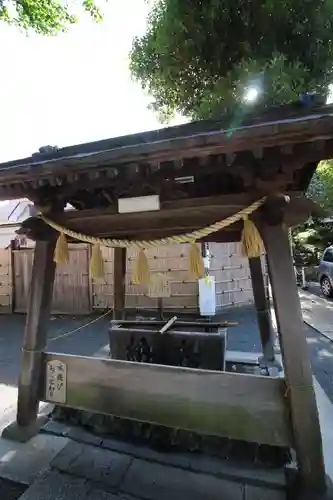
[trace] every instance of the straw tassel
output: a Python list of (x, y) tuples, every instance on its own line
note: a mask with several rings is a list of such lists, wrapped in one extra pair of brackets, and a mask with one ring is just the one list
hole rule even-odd
[(195, 242), (193, 242), (190, 249), (189, 256), (189, 271), (192, 277), (196, 279), (200, 279), (204, 277), (205, 276), (205, 272), (203, 259), (201, 253), (201, 252), (198, 246)]
[(257, 228), (253, 222), (247, 216), (244, 220), (244, 224), (241, 241), (242, 251), (242, 256), (249, 258), (259, 257), (265, 250), (260, 234)]
[(139, 285), (148, 285), (150, 282), (150, 271), (147, 258), (145, 253), (143, 249), (141, 249), (135, 262), (134, 261), (133, 273), (133, 277), (132, 279), (134, 284)]
[(103, 278), (104, 276), (104, 262), (100, 246), (99, 244), (96, 244), (92, 246), (92, 250), (90, 264), (90, 269), (92, 278), (95, 279)]
[(61, 232), (57, 240), (55, 249), (54, 254), (54, 259), (53, 259), (56, 264), (68, 264), (69, 262), (69, 255), (68, 244), (67, 239), (64, 233)]

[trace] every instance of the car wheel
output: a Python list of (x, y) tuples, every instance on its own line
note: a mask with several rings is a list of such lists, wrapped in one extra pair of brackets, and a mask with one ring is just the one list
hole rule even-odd
[(330, 281), (327, 277), (323, 277), (321, 281), (321, 290), (324, 296), (328, 297), (332, 297), (333, 293), (333, 289)]

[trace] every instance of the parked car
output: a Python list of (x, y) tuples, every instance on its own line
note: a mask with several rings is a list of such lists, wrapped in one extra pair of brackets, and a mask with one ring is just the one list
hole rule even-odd
[(321, 260), (319, 266), (318, 273), (318, 277), (322, 293), (327, 297), (333, 297), (333, 246), (329, 246), (331, 247), (326, 248), (324, 252)]

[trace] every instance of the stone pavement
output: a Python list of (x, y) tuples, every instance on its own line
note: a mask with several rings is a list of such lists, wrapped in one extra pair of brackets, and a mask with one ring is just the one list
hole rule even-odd
[(299, 291), (302, 308), (303, 317), (305, 322), (333, 342), (333, 303), (322, 297), (315, 296), (312, 294), (302, 290)]
[[(299, 293), (304, 321), (308, 325), (319, 333), (322, 338), (318, 338), (313, 331), (307, 336), (307, 340), (309, 348), (313, 371), (316, 376), (314, 381), (323, 441), (324, 456), (326, 471), (332, 482), (333, 479), (333, 429), (332, 425), (333, 419), (333, 378), (332, 374), (333, 350), (333, 303), (306, 291), (300, 289)], [(315, 349), (317, 352), (317, 359), (314, 359), (313, 353)]]
[(332, 482), (333, 480), (333, 429), (332, 425), (333, 419), (333, 406), (327, 397), (317, 380), (314, 380), (319, 416), (322, 435), (323, 445), (323, 449), (326, 472)]
[[(34, 479), (44, 465), (46, 460), (47, 464), (67, 443), (67, 440), (63, 438), (58, 441), (51, 436), (46, 436), (38, 435), (32, 439), (27, 443), (18, 443), (0, 438), (0, 477), (10, 480), (30, 484)], [(10, 423), (14, 421), (16, 417), (16, 400), (12, 407), (8, 408), (0, 417), (0, 435), (5, 427)], [(52, 405), (42, 403), (40, 406), (40, 415), (48, 415), (52, 409)]]
[[(282, 469), (268, 471), (255, 467), (251, 468), (227, 466), (219, 460), (191, 454), (162, 453), (144, 447), (109, 439), (102, 439), (77, 428), (76, 442), (71, 440), (50, 463), (49, 467), (22, 496), (20, 500), (44, 500), (79, 498), (83, 500), (108, 500), (123, 499), (168, 500), (172, 498), (179, 500), (201, 500), (205, 499), (218, 500), (222, 498), (238, 500), (284, 500), (285, 477)], [(69, 431), (63, 425), (63, 434)], [(59, 423), (55, 431), (59, 432)]]
[(333, 343), (332, 339), (333, 311), (333, 303), (326, 299), (308, 292), (300, 290), (300, 297), (304, 321), (305, 321), (305, 329), (312, 367), (313, 372), (320, 385), (329, 399), (333, 404)]

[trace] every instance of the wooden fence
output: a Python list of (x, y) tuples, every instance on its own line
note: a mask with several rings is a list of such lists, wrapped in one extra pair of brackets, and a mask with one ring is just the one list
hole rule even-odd
[[(170, 282), (171, 292), (171, 297), (163, 299), (163, 305), (165, 309), (190, 309), (195, 310), (198, 306), (197, 293), (197, 283), (189, 278), (188, 267), (188, 245), (169, 245), (171, 246), (150, 249), (146, 251), (150, 267), (151, 273), (164, 271), (167, 272)], [(153, 309), (157, 308), (157, 299), (149, 297), (147, 287), (133, 285), (131, 280), (133, 264), (136, 257), (136, 252), (130, 248), (127, 254), (126, 295), (126, 308), (133, 309)], [(113, 308), (113, 249), (105, 248), (103, 252), (106, 265), (106, 270), (105, 283), (93, 283), (93, 307), (97, 309), (102, 307), (105, 308)]]
[[(53, 297), (53, 313), (72, 314), (87, 314), (95, 310), (109, 309), (113, 307), (113, 249), (107, 248), (102, 249), (105, 265), (105, 278), (101, 281), (92, 281), (89, 271), (90, 248), (85, 245), (73, 245), (70, 249), (70, 261), (68, 265), (57, 268)], [(229, 306), (246, 304), (253, 300), (252, 289), (248, 261), (240, 256), (240, 243), (229, 243), (221, 244), (213, 243), (208, 246), (211, 254), (211, 267), (210, 272), (216, 279), (216, 303), (218, 309)], [(170, 281), (171, 296), (163, 299), (163, 309), (170, 310), (195, 312), (198, 308), (198, 284), (189, 277), (188, 268), (189, 245), (171, 245), (148, 250), (147, 255), (151, 272), (166, 272)], [(0, 250), (0, 312), (26, 312), (33, 260), (33, 247), (17, 250)], [(146, 309), (153, 310), (157, 308), (157, 299), (149, 297), (147, 287), (133, 285), (131, 281), (133, 263), (136, 257), (135, 251), (130, 249), (127, 253), (126, 309)]]
[[(70, 259), (68, 265), (59, 266), (56, 271), (56, 274), (53, 293), (52, 313), (87, 314), (91, 312), (90, 286), (89, 267), (89, 249), (85, 246), (77, 245), (70, 249)], [(14, 295), (13, 306), (14, 312), (26, 312), (29, 289), (31, 277), (34, 251), (31, 247), (19, 250), (13, 250), (14, 280)]]
[(12, 258), (11, 249), (0, 249), (0, 313), (7, 313), (12, 311), (13, 284), (12, 273)]

